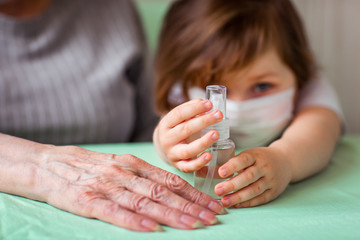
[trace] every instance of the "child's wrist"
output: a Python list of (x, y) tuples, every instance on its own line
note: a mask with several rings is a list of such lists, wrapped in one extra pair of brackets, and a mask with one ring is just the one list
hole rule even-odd
[(288, 183), (289, 185), (292, 181), (293, 183), (293, 176), (295, 175), (295, 171), (294, 162), (292, 158), (292, 156), (295, 154), (289, 154), (289, 151), (287, 146), (281, 140), (281, 139), (275, 141), (269, 145), (269, 148), (277, 152), (277, 157), (278, 155), (280, 159), (290, 175), (289, 178)]

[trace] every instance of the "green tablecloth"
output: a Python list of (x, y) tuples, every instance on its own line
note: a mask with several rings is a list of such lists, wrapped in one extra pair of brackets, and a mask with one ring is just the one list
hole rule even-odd
[[(321, 239), (360, 239), (360, 136), (346, 136), (341, 141), (328, 168), (321, 173), (311, 178), (288, 187), (286, 191), (277, 199), (272, 202), (262, 206), (244, 209), (230, 209), (228, 214), (219, 216), (221, 224), (197, 230), (181, 230), (165, 227), (165, 232), (157, 233), (139, 233), (120, 228), (97, 220), (80, 217), (57, 209), (44, 203), (6, 194), (0, 192), (0, 239), (88, 239), (198, 239)], [(141, 143), (139, 144), (118, 144), (86, 145), (85, 147), (94, 151), (114, 153), (119, 154), (130, 153), (142, 158), (153, 164), (179, 175), (192, 183), (192, 174), (184, 174), (161, 162), (157, 156), (151, 143)]]

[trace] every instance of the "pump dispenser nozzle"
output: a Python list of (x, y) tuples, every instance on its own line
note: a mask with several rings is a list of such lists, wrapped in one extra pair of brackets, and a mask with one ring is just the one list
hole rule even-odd
[[(226, 88), (225, 86), (217, 85), (211, 85), (206, 87), (206, 97), (212, 102), (213, 106), (213, 110), (215, 110), (217, 109), (224, 113), (225, 113), (226, 105)], [(227, 118), (226, 117), (226, 114), (222, 115), (224, 116), (223, 119)]]
[(219, 140), (221, 140), (229, 138), (229, 121), (226, 117), (226, 87), (221, 85), (210, 85), (206, 87), (206, 98), (210, 100), (212, 103), (213, 107), (211, 111), (219, 110), (222, 112), (223, 116), (223, 120), (220, 122), (216, 124), (209, 126), (202, 130), (202, 135), (204, 135), (211, 130), (217, 130), (219, 134), (220, 135)]

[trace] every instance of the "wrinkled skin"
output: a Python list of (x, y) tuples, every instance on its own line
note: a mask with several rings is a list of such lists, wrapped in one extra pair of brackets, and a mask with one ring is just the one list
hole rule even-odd
[[(223, 213), (225, 209), (214, 199), (198, 191), (178, 176), (149, 164), (133, 155), (119, 155), (100, 153), (73, 146), (59, 146), (45, 145), (0, 134), (0, 140), (7, 146), (7, 151), (0, 150), (0, 191), (14, 194), (49, 203), (51, 205), (78, 215), (90, 218), (96, 218), (115, 225), (137, 231), (161, 231), (161, 224), (182, 229), (192, 229), (217, 223), (216, 213)], [(15, 152), (15, 143), (22, 145), (21, 151)]]

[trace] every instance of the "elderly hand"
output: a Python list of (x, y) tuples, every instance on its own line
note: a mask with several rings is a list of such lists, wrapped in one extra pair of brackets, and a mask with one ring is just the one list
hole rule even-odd
[(6, 192), (46, 202), (56, 207), (84, 217), (94, 218), (136, 231), (158, 231), (162, 229), (158, 223), (181, 229), (192, 229), (217, 223), (216, 213), (223, 213), (224, 209), (215, 199), (198, 191), (178, 176), (151, 165), (133, 155), (119, 155), (99, 153), (73, 146), (60, 146), (44, 145), (25, 140), (7, 136), (0, 134), (0, 143), (7, 143), (0, 150), (0, 190)]
[(190, 172), (198, 170), (211, 161), (211, 154), (207, 152), (202, 152), (205, 150), (215, 142), (218, 140), (219, 136), (218, 132), (214, 130), (209, 132), (200, 138), (193, 139), (195, 134), (199, 133), (205, 127), (212, 125), (221, 121), (223, 117), (222, 113), (218, 110), (206, 113), (213, 107), (209, 100), (194, 99), (178, 106), (172, 110), (162, 118), (154, 132), (154, 143), (158, 152), (162, 159), (170, 163), (183, 172)]

